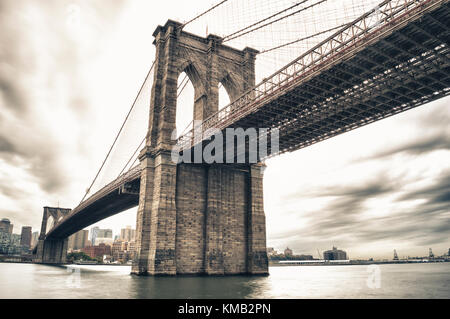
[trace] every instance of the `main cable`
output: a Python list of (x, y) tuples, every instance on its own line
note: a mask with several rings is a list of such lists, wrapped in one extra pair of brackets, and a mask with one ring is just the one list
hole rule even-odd
[(149, 71), (146, 76), (144, 81), (133, 102), (130, 109), (127, 114), (124, 121), (117, 134), (107, 154), (89, 187), (87, 188), (86, 192), (80, 202), (80, 205), (86, 197), (87, 195), (90, 191), (93, 185), (97, 179), (107, 160), (119, 137), (132, 111), (141, 92), (153, 68), (155, 64), (154, 60)]
[(337, 29), (342, 28), (348, 25), (349, 24), (345, 24), (338, 26), (322, 31), (319, 32), (312, 35), (301, 38), (287, 43), (282, 44), (278, 46), (268, 49), (262, 51), (257, 54), (263, 54), (280, 48), (299, 42), (315, 37), (319, 35), (327, 33), (333, 31)]
[(185, 27), (185, 26), (201, 17), (211, 11), (218, 7), (224, 3), (228, 1), (229, 0), (224, 0), (219, 3), (215, 5), (209, 9), (198, 15), (192, 19), (185, 23), (181, 25), (181, 29)]
[(268, 20), (278, 15), (296, 7), (310, 0), (304, 0), (300, 2), (289, 7), (270, 16), (256, 22), (250, 25), (232, 33), (222, 38), (225, 40), (233, 36), (250, 28)]
[(284, 16), (272, 21), (240, 34), (238, 34), (232, 37), (229, 37), (223, 40), (223, 42), (231, 41), (232, 40), (247, 34), (255, 31), (272, 24), (294, 15), (311, 8), (316, 6), (327, 1), (328, 0), (322, 0), (318, 2), (303, 8)]

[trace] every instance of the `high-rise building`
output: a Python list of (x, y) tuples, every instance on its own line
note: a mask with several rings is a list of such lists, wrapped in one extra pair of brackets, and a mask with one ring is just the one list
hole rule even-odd
[(98, 227), (93, 227), (91, 230), (91, 241), (93, 246), (98, 245), (98, 242), (95, 240), (98, 238), (113, 238), (112, 235), (112, 229), (101, 229)]
[(23, 226), (22, 229), (21, 236), (20, 245), (25, 248), (29, 248), (31, 247), (32, 231), (32, 227), (28, 226)]
[(39, 236), (39, 232), (37, 231), (35, 232), (33, 232), (32, 235), (31, 243), (31, 247), (34, 247), (38, 242)]
[(95, 241), (97, 237), (98, 233), (99, 227), (96, 226), (96, 227), (91, 228), (91, 232), (90, 230), (91, 236), (91, 245), (93, 246), (95, 245)]
[(69, 237), (68, 248), (70, 250), (78, 250), (88, 246), (88, 239), (89, 231), (87, 230), (80, 230), (74, 234)]
[(332, 250), (325, 251), (323, 254), (323, 258), (326, 260), (347, 260), (347, 253), (344, 251), (336, 249), (338, 248), (334, 246)]
[(106, 237), (97, 237), (95, 241), (96, 243), (96, 245), (104, 244), (112, 246), (111, 245), (113, 244), (114, 240), (112, 238)]
[(12, 234), (13, 228), (13, 224), (11, 224), (10, 220), (6, 218), (2, 218), (4, 219), (0, 220), (0, 231), (2, 231), (9, 234)]
[(126, 228), (122, 229), (121, 230), (120, 240), (127, 242), (134, 241), (135, 239), (136, 234), (136, 230), (131, 228), (131, 226), (126, 226)]

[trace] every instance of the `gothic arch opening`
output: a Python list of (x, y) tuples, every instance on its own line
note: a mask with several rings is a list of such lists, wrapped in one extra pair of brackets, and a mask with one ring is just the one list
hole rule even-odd
[(222, 83), (219, 83), (219, 93), (218, 91), (219, 98), (218, 109), (220, 110), (226, 106), (231, 102), (230, 99), (229, 95)]
[(176, 136), (177, 138), (191, 129), (191, 123), (193, 119), (194, 105), (194, 100), (195, 92), (194, 87), (189, 77), (185, 72), (181, 72), (178, 78), (177, 87), (176, 122)]

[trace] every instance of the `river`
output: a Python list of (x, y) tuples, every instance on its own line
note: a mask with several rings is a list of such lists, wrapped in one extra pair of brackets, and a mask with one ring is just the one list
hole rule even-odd
[(0, 263), (0, 298), (125, 298), (211, 299), (222, 298), (377, 298), (450, 298), (450, 263), (406, 264), (384, 264), (376, 266), (355, 265), (337, 266), (296, 266), (270, 267), (270, 275), (261, 277), (241, 276), (217, 277), (196, 276), (170, 277), (139, 277), (130, 275), (131, 266), (76, 265), (66, 266), (55, 266), (31, 264)]

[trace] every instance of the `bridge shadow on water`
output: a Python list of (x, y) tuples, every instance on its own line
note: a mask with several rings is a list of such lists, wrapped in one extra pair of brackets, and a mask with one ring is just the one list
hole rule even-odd
[(154, 277), (152, 276), (140, 277), (132, 276), (132, 291), (136, 293), (135, 298), (179, 298), (183, 299), (210, 298), (230, 299), (237, 298), (258, 298), (258, 292), (263, 291), (263, 287), (267, 277), (239, 275), (233, 276), (179, 276), (175, 277), (161, 276)]

